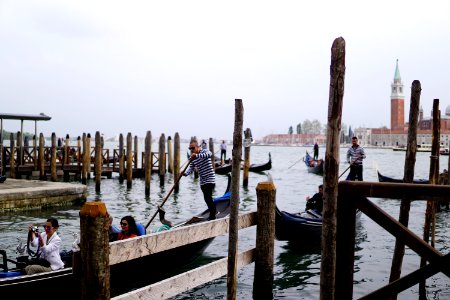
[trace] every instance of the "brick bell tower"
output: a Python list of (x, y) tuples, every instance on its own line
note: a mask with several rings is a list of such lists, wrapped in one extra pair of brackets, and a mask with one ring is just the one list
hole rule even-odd
[(391, 131), (402, 132), (404, 131), (404, 102), (403, 85), (400, 74), (398, 64), (398, 60), (397, 58), (394, 79), (393, 83), (391, 85)]

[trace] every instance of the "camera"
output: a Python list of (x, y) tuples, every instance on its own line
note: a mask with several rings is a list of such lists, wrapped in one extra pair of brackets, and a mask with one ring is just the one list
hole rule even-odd
[(37, 226), (33, 226), (31, 229), (32, 232), (39, 233), (39, 230)]

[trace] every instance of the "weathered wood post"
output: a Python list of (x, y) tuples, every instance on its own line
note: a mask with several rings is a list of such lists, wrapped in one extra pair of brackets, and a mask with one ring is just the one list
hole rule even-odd
[(70, 147), (69, 142), (70, 144), (69, 138), (69, 134), (66, 134), (64, 146), (64, 158), (62, 162), (62, 166), (70, 164), (69, 163), (69, 155)]
[[(78, 171), (81, 173), (81, 161), (80, 161), (82, 156), (81, 153), (81, 138), (79, 135), (77, 138), (77, 149), (76, 156)], [(81, 177), (81, 175), (81, 174), (76, 173), (77, 175), (75, 176), (80, 176), (80, 177), (77, 178), (78, 181)]]
[(39, 140), (39, 153), (38, 157), (39, 163), (39, 172), (40, 172), (39, 176), (40, 180), (46, 180), (45, 169), (45, 142), (43, 133), (40, 133)]
[(211, 159), (212, 163), (212, 166), (214, 170), (215, 168), (215, 155), (214, 146), (214, 142), (213, 138), (209, 138), (209, 150), (211, 151), (212, 155)]
[(131, 188), (132, 186), (133, 165), (132, 162), (132, 135), (130, 131), (127, 135), (127, 150), (126, 148), (127, 154), (127, 163), (126, 167), (127, 173), (127, 188)]
[(139, 157), (138, 152), (139, 154), (138, 147), (138, 139), (137, 135), (135, 135), (134, 140), (134, 168), (138, 169), (138, 155)]
[(147, 131), (145, 139), (145, 152), (144, 156), (145, 172), (145, 195), (148, 196), (150, 195), (151, 172), (152, 168), (151, 161), (151, 146), (152, 140), (151, 131)]
[(122, 132), (119, 136), (119, 182), (122, 183), (123, 183), (125, 175), (125, 166), (124, 147), (124, 140)]
[(244, 111), (241, 99), (235, 99), (235, 118), (233, 139), (232, 162), (231, 202), (230, 216), (229, 229), (229, 246), (228, 253), (227, 276), (227, 299), (232, 300), (236, 299), (236, 288), (237, 266), (238, 236), (239, 195), (240, 168), (242, 153), (242, 138), (243, 116)]
[(56, 158), (57, 153), (56, 150), (57, 141), (56, 140), (56, 135), (53, 131), (51, 138), (52, 143), (51, 146), (51, 160), (50, 164), (51, 176), (51, 181), (52, 181), (56, 182), (57, 180)]
[(15, 161), (15, 150), (16, 152), (15, 145), (14, 135), (12, 132), (10, 135), (10, 178), (16, 178)]
[(320, 297), (322, 300), (329, 299), (334, 299), (336, 258), (336, 216), (339, 168), (339, 141), (341, 126), (342, 108), (343, 104), (345, 73), (345, 40), (341, 37), (334, 40), (331, 50), (330, 83), (328, 111), (327, 140), (325, 159), (324, 190), (324, 203), (322, 233), (322, 254), (320, 278)]
[(275, 185), (271, 182), (259, 182), (256, 188), (257, 198), (257, 219), (256, 238), (255, 263), (253, 289), (253, 299), (273, 299), (273, 276), (274, 254), (275, 224), (275, 216), (276, 190)]
[(174, 136), (174, 163), (173, 161), (174, 167), (174, 180), (175, 184), (174, 191), (177, 193), (179, 190), (179, 181), (181, 164), (180, 155), (180, 138), (178, 132), (176, 132)]
[[(406, 183), (412, 183), (414, 178), (414, 172), (416, 159), (417, 145), (417, 134), (419, 110), (420, 106), (421, 86), (420, 81), (414, 79), (411, 89), (411, 95), (409, 120), (406, 155), (405, 158), (405, 164), (403, 182)], [(391, 266), (391, 270), (389, 282), (392, 282), (400, 278), (403, 259), (405, 251), (405, 245), (397, 239), (396, 240), (393, 258)], [(401, 202), (399, 216), (399, 222), (408, 228), (409, 220), (409, 216), (411, 200), (407, 199), (402, 199)], [(392, 296), (391, 299), (396, 299), (396, 296)]]
[(81, 269), (82, 273), (81, 280), (81, 299), (85, 300), (98, 299), (110, 299), (110, 278), (109, 255), (109, 241), (108, 236), (109, 218), (105, 203), (101, 202), (86, 202), (80, 210), (80, 233)]
[[(19, 130), (17, 133), (17, 145), (16, 143), (17, 151), (17, 160), (16, 162), (17, 166), (21, 166), (23, 163), (23, 137), (21, 132)], [(18, 175), (20, 174), (15, 174)]]
[[(439, 99), (433, 99), (433, 117), (432, 140), (432, 149), (430, 159), (430, 165), (429, 180), (431, 185), (434, 185), (438, 183), (439, 173), (439, 161), (440, 139), (440, 120)], [(435, 227), (435, 203), (431, 200), (427, 200), (424, 228), (423, 235), (423, 240), (428, 243), (430, 242), (430, 231), (431, 223), (433, 223), (433, 232)], [(425, 279), (419, 283), (419, 295), (420, 299), (426, 299), (426, 281)], [(425, 267), (427, 262), (425, 258), (421, 257), (420, 267)], [(432, 234), (431, 246), (434, 247), (434, 234)]]
[(83, 133), (82, 139), (83, 141), (83, 146), (82, 163), (82, 167), (81, 176), (82, 184), (87, 184), (87, 167), (89, 154), (89, 150), (87, 147), (87, 137), (86, 133)]
[(63, 170), (64, 181), (67, 182), (69, 181), (69, 171), (65, 171), (64, 168), (65, 166), (70, 164), (70, 160), (69, 155), (70, 151), (70, 147), (69, 142), (70, 144), (69, 135), (70, 134), (66, 134), (64, 150), (64, 156), (62, 161), (61, 164), (62, 172)]
[(87, 154), (86, 158), (87, 163), (86, 168), (87, 175), (87, 179), (90, 179), (91, 177), (91, 136), (89, 132), (87, 135)]
[(245, 140), (244, 145), (244, 159), (243, 178), (243, 187), (247, 187), (248, 185), (249, 168), (250, 164), (250, 155), (251, 139), (252, 135), (251, 134), (251, 129), (247, 128), (244, 133)]
[(161, 134), (159, 142), (159, 161), (158, 165), (159, 169), (160, 185), (163, 186), (164, 184), (165, 175), (166, 171), (166, 162), (165, 143), (165, 135), (163, 134)]
[(167, 140), (168, 156), (168, 171), (169, 173), (173, 173), (173, 158), (172, 143), (172, 139), (170, 135)]
[(95, 177), (96, 189), (95, 187), (96, 192), (100, 192), (102, 170), (102, 168), (103, 161), (101, 135), (99, 131), (97, 131), (95, 135), (95, 158), (94, 163)]
[(38, 162), (37, 161), (38, 156), (37, 153), (37, 139), (36, 135), (33, 135), (33, 142), (32, 140), (33, 146), (33, 157), (34, 171), (37, 171)]

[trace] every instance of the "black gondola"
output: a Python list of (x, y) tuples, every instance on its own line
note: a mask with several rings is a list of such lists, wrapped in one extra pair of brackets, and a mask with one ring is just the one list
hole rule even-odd
[[(378, 178), (379, 182), (388, 182), (399, 183), (403, 183), (403, 179), (394, 179), (394, 178), (383, 175), (377, 170)], [(413, 179), (413, 183), (422, 184), (429, 184), (429, 180), (425, 179), (415, 179), (414, 181)]]
[(312, 158), (306, 150), (306, 154), (304, 160), (306, 166), (309, 173), (313, 173), (319, 175), (323, 175), (324, 167), (324, 163), (323, 159), (315, 160)]
[[(275, 235), (277, 240), (286, 241), (308, 243), (320, 242), (322, 233), (322, 215), (316, 211), (311, 209), (298, 213), (289, 213), (284, 211), (280, 211), (276, 206), (275, 225)], [(359, 219), (362, 213), (359, 209), (356, 214), (356, 218)]]
[[(144, 286), (163, 279), (171, 272), (191, 262), (196, 258), (201, 255), (215, 238), (210, 238), (183, 246), (110, 266), (111, 276), (111, 296), (116, 296), (138, 287)], [(9, 295), (19, 299), (48, 299), (49, 295), (46, 291), (51, 291), (52, 295), (57, 295), (65, 299), (80, 299), (79, 284), (72, 273), (71, 260), (65, 261), (68, 267), (56, 271), (41, 273), (30, 275), (23, 275), (23, 267), (10, 269), (7, 268), (7, 261), (14, 262), (8, 259), (4, 250), (0, 250), (0, 254), (3, 258), (0, 271), (0, 295)], [(216, 217), (218, 219), (226, 217), (230, 214), (231, 200), (230, 188), (231, 178), (229, 175), (227, 189), (223, 196), (214, 199), (218, 213)], [(206, 221), (209, 216), (209, 210), (206, 210), (201, 213), (183, 222), (176, 224), (171, 228), (176, 228), (199, 222)]]
[[(249, 169), (249, 171), (254, 172), (261, 172), (269, 170), (272, 168), (271, 154), (269, 152), (269, 161), (265, 163), (259, 164), (250, 164)], [(232, 163), (231, 160), (228, 164), (218, 165), (217, 165), (215, 169), (215, 173), (221, 175), (225, 175), (231, 172), (232, 170)], [(243, 166), (241, 166), (241, 171), (243, 168)]]

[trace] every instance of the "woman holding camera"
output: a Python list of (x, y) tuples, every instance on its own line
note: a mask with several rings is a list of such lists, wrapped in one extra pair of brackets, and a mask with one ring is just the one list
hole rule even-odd
[(45, 231), (41, 235), (38, 230), (31, 225), (29, 227), (29, 238), (31, 243), (34, 247), (38, 247), (36, 252), (38, 257), (49, 263), (48, 266), (38, 265), (30, 265), (25, 268), (25, 271), (27, 275), (38, 273), (47, 272), (57, 270), (63, 268), (64, 264), (61, 259), (60, 254), (61, 239), (56, 232), (59, 226), (58, 221), (54, 218), (49, 218), (43, 227)]

